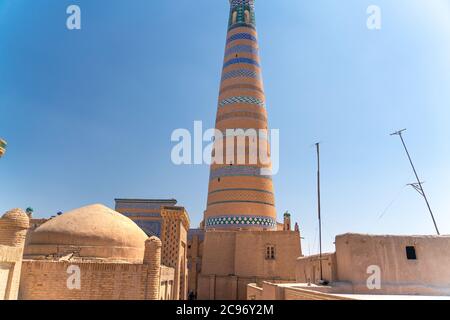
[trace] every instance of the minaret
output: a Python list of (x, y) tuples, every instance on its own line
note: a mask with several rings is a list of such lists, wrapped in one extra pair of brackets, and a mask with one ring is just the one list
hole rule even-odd
[[(206, 229), (250, 230), (276, 230), (276, 214), (273, 187), (271, 175), (266, 173), (271, 169), (269, 142), (267, 138), (268, 123), (259, 54), (255, 21), (254, 0), (230, 0), (231, 6), (217, 112), (216, 127), (222, 134), (221, 138), (216, 136), (213, 157), (219, 158), (223, 161), (211, 164), (207, 207), (205, 214), (204, 224)], [(246, 146), (242, 150), (237, 146), (244, 141)], [(234, 152), (234, 156), (229, 158), (227, 153)], [(230, 135), (229, 130), (236, 130)], [(223, 153), (223, 158), (217, 155)], [(258, 135), (251, 135), (254, 131)]]

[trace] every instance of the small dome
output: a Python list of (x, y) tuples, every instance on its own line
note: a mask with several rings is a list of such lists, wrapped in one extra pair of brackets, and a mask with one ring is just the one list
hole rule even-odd
[(11, 210), (10, 210), (3, 215), (1, 219), (6, 219), (3, 221), (9, 220), (9, 224), (13, 224), (18, 226), (16, 227), (27, 229), (29, 226), (29, 219), (27, 215), (22, 209), (16, 208)]
[(41, 256), (61, 256), (73, 253), (74, 257), (88, 259), (117, 260), (131, 262), (142, 262), (145, 248), (146, 234), (133, 221), (121, 214), (100, 204), (95, 204), (70, 211), (48, 221), (36, 229), (32, 234), (28, 245), (25, 250), (25, 257), (30, 258)]

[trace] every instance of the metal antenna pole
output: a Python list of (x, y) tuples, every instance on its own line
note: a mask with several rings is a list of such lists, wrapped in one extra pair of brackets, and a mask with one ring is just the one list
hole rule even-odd
[(316, 143), (317, 157), (317, 170), (318, 168), (317, 175), (317, 182), (318, 202), (318, 210), (319, 230), (319, 246), (320, 250), (319, 254), (320, 270), (320, 278), (321, 282), (323, 281), (323, 277), (322, 258), (322, 236), (321, 215), (321, 203), (320, 182), (320, 143)]
[(414, 173), (417, 180), (417, 184), (413, 184), (412, 186), (422, 195), (425, 201), (432, 219), (434, 225), (438, 236), (440, 233), (436, 222), (430, 205), (427, 197), (422, 185), (423, 184), (420, 180), (412, 160), (411, 157), (404, 140), (402, 134), (407, 129), (403, 129), (403, 130), (398, 131), (391, 134), (391, 136), (398, 135), (400, 138), (403, 146), (405, 150)]

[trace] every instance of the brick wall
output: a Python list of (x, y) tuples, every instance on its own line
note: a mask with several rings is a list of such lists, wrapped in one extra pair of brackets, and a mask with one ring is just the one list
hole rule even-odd
[[(243, 277), (277, 278), (287, 280), (294, 280), (296, 260), (301, 255), (300, 236), (298, 232), (292, 231), (240, 231), (236, 232), (218, 231), (211, 231), (206, 233), (202, 263), (202, 273), (206, 275), (234, 275)], [(275, 249), (275, 258), (271, 260), (266, 259), (265, 254), (267, 245), (272, 245)]]
[[(242, 300), (247, 298), (247, 284), (259, 281), (294, 281), (296, 260), (301, 255), (300, 238), (299, 233), (294, 231), (208, 231), (205, 236), (202, 264), (202, 271), (198, 278), (198, 299), (234, 299)], [(275, 259), (266, 259), (266, 245), (272, 245), (275, 249)]]
[[(45, 299), (56, 300), (110, 300), (114, 299), (125, 300), (141, 300), (150, 299), (154, 289), (152, 285), (151, 277), (152, 273), (148, 269), (148, 265), (142, 264), (100, 263), (77, 263), (46, 261), (24, 260), (22, 266), (22, 272), (20, 286), (19, 298), (26, 300), (41, 300)], [(81, 272), (81, 290), (75, 289), (70, 290), (67, 285), (67, 281), (70, 275), (67, 271), (70, 265), (75, 265), (79, 267)], [(171, 282), (170, 273), (165, 268), (164, 277), (161, 276), (161, 282)]]

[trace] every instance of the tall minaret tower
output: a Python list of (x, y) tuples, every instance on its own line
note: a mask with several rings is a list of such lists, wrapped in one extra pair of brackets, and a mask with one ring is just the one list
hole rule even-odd
[[(266, 135), (261, 133), (260, 129), (267, 133), (268, 125), (265, 98), (261, 73), (261, 64), (259, 56), (254, 7), (254, 0), (229, 0), (231, 5), (225, 53), (216, 121), (216, 128), (222, 132), (224, 139), (216, 138), (213, 156), (217, 155), (219, 148), (223, 150), (223, 161), (219, 164), (215, 163), (211, 164), (207, 207), (205, 214), (204, 225), (206, 229), (257, 230), (276, 230), (276, 214), (272, 178), (267, 173), (271, 168), (269, 143)], [(229, 130), (235, 130), (233, 134), (236, 137), (230, 139)], [(242, 149), (237, 147), (244, 140), (246, 146)], [(228, 158), (227, 153), (234, 151), (235, 156)], [(257, 132), (257, 136), (252, 136), (250, 132)]]

